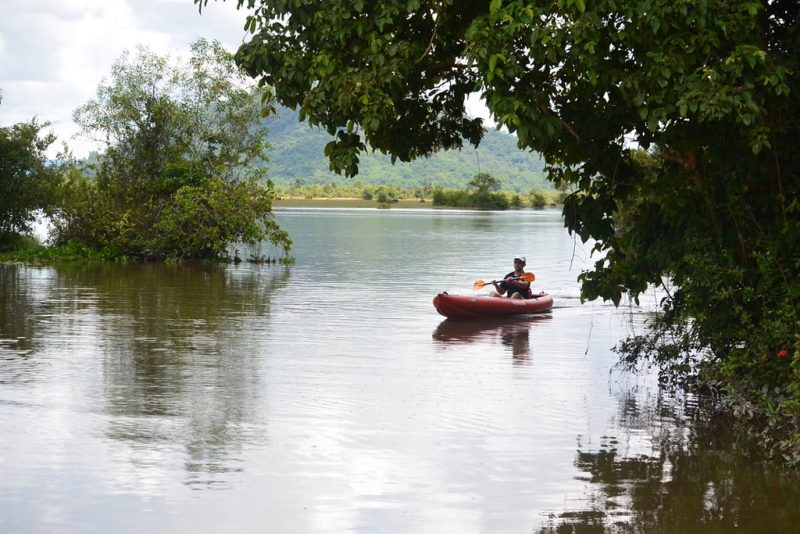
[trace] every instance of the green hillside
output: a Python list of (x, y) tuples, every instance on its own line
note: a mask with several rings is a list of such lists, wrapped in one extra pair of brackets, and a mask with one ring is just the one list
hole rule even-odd
[[(477, 150), (468, 146), (459, 151), (440, 152), (430, 157), (407, 163), (398, 162), (392, 165), (389, 157), (378, 153), (362, 154), (358, 179), (365, 184), (381, 184), (414, 187), (428, 184), (445, 188), (465, 188), (468, 181), (480, 172), (488, 173), (500, 179), (502, 189), (528, 194), (532, 189), (551, 190), (552, 186), (543, 179), (543, 161), (535, 154), (518, 150), (516, 143), (516, 138), (509, 134), (489, 129)], [(345, 178), (328, 170), (328, 161), (323, 152), (324, 146), (332, 139), (326, 131), (299, 122), (297, 113), (287, 108), (280, 107), (276, 115), (264, 120), (272, 147), (269, 152), (269, 176), (277, 185), (287, 186), (299, 180), (306, 184), (318, 184), (332, 182), (345, 182)]]

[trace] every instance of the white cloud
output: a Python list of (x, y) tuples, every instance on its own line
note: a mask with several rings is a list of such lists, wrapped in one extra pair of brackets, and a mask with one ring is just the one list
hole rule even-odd
[(493, 128), (496, 126), (496, 122), (489, 112), (484, 101), (478, 93), (472, 93), (468, 98), (466, 104), (467, 113), (472, 116), (482, 118), (484, 119), (484, 126), (488, 128)]
[[(4, 0), (0, 19), (0, 127), (37, 118), (51, 123), (58, 140), (51, 149), (51, 157), (60, 149), (62, 142), (67, 142), (77, 156), (85, 155), (96, 146), (84, 138), (74, 138), (79, 129), (72, 121), (72, 112), (93, 97), (100, 82), (109, 77), (112, 64), (126, 50), (133, 50), (141, 43), (160, 54), (188, 55), (190, 43), (200, 37), (219, 40), (233, 52), (246, 36), (243, 27), (247, 12), (236, 10), (236, 0), (209, 1), (201, 15), (192, 0)], [(467, 104), (470, 114), (486, 118), (487, 127), (493, 127), (494, 123), (480, 98), (474, 94)]]
[(0, 22), (0, 90), (2, 94), (0, 105), (0, 127), (29, 120), (35, 116), (42, 121), (49, 121), (58, 136), (58, 148), (65, 140), (78, 156), (85, 155), (93, 146), (84, 140), (71, 138), (78, 131), (72, 120), (72, 111), (92, 98), (101, 79), (109, 77), (112, 64), (126, 50), (132, 50), (141, 43), (161, 54), (188, 55), (189, 44), (200, 37), (220, 40), (229, 50), (235, 50), (246, 35), (242, 29), (247, 12), (235, 10), (235, 1), (209, 2), (201, 16), (191, 0), (4, 0)]

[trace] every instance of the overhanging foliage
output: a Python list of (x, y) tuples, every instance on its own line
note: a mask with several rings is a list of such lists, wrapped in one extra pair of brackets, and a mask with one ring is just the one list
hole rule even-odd
[(358, 155), (367, 145), (403, 160), (481, 140), (482, 124), (467, 117), (464, 104), (467, 93), (481, 92), (498, 123), (517, 135), (520, 148), (540, 151), (548, 165), (549, 179), (557, 186), (574, 188), (564, 205), (565, 226), (585, 240), (594, 239), (601, 257), (594, 269), (581, 275), (584, 297), (619, 301), (625, 293), (635, 298), (649, 286), (670, 278), (675, 288), (665, 301), (659, 333), (677, 336), (671, 359), (691, 358), (686, 352), (709, 351), (712, 370), (750, 391), (769, 391), (761, 405), (773, 403), (799, 416), (797, 382), (800, 353), (800, 153), (796, 147), (800, 134), (800, 35), (796, 0), (655, 0), (586, 2), (582, 0), (459, 2), (452, 0), (331, 0), (326, 2), (238, 0), (238, 5), (252, 10), (245, 27), (253, 34), (237, 53), (237, 62), (263, 84), (275, 88), (278, 101), (299, 110), (310, 123), (324, 126), (335, 138), (326, 149), (333, 169), (351, 175), (357, 173)]

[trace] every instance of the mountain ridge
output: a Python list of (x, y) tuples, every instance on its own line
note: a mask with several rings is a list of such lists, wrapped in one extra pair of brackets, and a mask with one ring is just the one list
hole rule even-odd
[[(527, 194), (533, 190), (552, 190), (553, 186), (544, 179), (544, 163), (537, 154), (517, 149), (516, 136), (494, 129), (488, 129), (477, 150), (466, 142), (461, 150), (442, 151), (425, 158), (392, 164), (389, 156), (374, 152), (365, 152), (360, 155), (359, 173), (355, 178), (368, 185), (397, 185), (407, 187), (430, 185), (438, 187), (463, 189), (474, 176), (480, 173), (488, 173), (499, 179), (503, 190)], [(324, 130), (299, 122), (297, 111), (279, 106), (274, 114), (262, 120), (268, 131), (267, 139), (272, 146), (268, 151), (268, 176), (276, 185), (340, 183), (349, 180), (329, 170), (328, 160), (324, 154), (324, 147), (333, 138)]]

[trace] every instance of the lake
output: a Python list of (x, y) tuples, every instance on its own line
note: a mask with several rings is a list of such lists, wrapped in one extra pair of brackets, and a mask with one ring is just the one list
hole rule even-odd
[[(243, 532), (705, 532), (790, 532), (800, 524), (800, 484), (795, 474), (735, 451), (748, 446), (728, 431), (726, 421), (709, 416), (699, 397), (659, 387), (654, 373), (631, 374), (616, 368), (615, 343), (641, 331), (659, 295), (647, 294), (640, 307), (580, 302), (576, 276), (591, 265), (589, 246), (567, 235), (558, 211), (479, 212), (439, 210), (284, 209), (275, 213), (295, 242), (293, 265), (221, 265), (106, 264), (41, 267), (0, 264), (0, 532), (196, 533)], [(550, 314), (498, 321), (454, 322), (437, 315), (430, 301), (439, 292), (472, 294), (473, 280), (500, 277), (510, 271), (514, 254), (526, 254), (536, 289), (552, 293), (556, 305)]]

